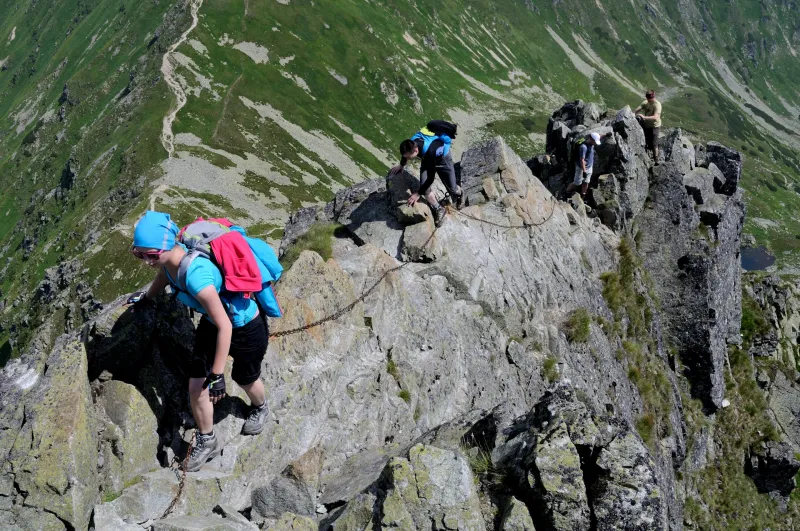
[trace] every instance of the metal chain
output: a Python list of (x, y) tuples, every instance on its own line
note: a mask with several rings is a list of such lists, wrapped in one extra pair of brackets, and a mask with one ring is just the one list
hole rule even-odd
[(184, 489), (187, 474), (186, 470), (194, 445), (196, 439), (197, 429), (195, 429), (189, 444), (187, 453), (181, 465), (179, 478), (178, 491), (167, 508), (159, 519), (160, 520), (165, 519), (174, 509), (181, 496)]
[[(398, 271), (413, 262), (402, 262), (400, 265), (389, 269), (383, 273), (375, 283), (352, 302), (339, 310), (333, 314), (303, 326), (270, 334), (270, 338), (276, 338), (290, 335), (298, 333), (323, 324), (337, 319), (352, 310), (357, 304), (361, 302), (374, 291), (383, 280), (391, 273)], [(438, 230), (437, 226), (422, 246), (423, 249), (430, 243)]]
[[(413, 262), (404, 262), (397, 266), (392, 268), (384, 272), (381, 276), (375, 283), (352, 302), (339, 310), (333, 314), (299, 327), (282, 331), (276, 332), (270, 335), (270, 339), (296, 334), (335, 320), (349, 312), (359, 303), (364, 301), (378, 286), (389, 274), (400, 270)], [(446, 207), (448, 212), (452, 212), (476, 221), (507, 229), (521, 228), (525, 228), (533, 226), (541, 226), (552, 218), (556, 207), (555, 202), (553, 202), (551, 211), (547, 218), (540, 222), (536, 223), (524, 223), (521, 225), (505, 225), (482, 219), (476, 217), (450, 207)], [(438, 226), (431, 234), (422, 246), (423, 250), (430, 243), (438, 230)]]
[(551, 199), (552, 206), (550, 214), (543, 220), (537, 223), (524, 223), (521, 225), (510, 225), (502, 224), (478, 218), (462, 211), (456, 210), (452, 211), (457, 214), (479, 222), (495, 226), (500, 228), (509, 229), (523, 228), (534, 227), (543, 225), (553, 217), (556, 205), (554, 199)]

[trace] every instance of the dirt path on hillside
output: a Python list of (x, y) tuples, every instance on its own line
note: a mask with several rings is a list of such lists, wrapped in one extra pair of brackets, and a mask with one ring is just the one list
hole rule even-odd
[(242, 78), (244, 74), (240, 74), (236, 79), (231, 85), (225, 95), (223, 102), (223, 108), (219, 118), (216, 124), (213, 132), (211, 138), (212, 142), (217, 142), (217, 136), (219, 128), (221, 124), (225, 117), (230, 96), (236, 86)]
[(174, 72), (175, 64), (172, 59), (173, 52), (185, 41), (192, 30), (197, 26), (198, 20), (198, 12), (202, 4), (202, 0), (189, 0), (189, 5), (192, 22), (190, 26), (172, 46), (167, 50), (162, 59), (161, 72), (165, 81), (171, 90), (175, 95), (177, 103), (168, 113), (164, 118), (162, 124), (162, 129), (161, 142), (168, 154), (168, 158), (172, 158), (174, 151), (174, 135), (172, 129), (172, 125), (178, 113), (187, 102), (186, 94), (183, 88), (174, 76)]

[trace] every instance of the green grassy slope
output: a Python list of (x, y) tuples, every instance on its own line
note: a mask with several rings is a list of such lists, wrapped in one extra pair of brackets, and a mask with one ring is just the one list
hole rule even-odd
[[(219, 157), (219, 151), (266, 161), (287, 180), (277, 183), (266, 172), (243, 179), (243, 184), (280, 211), (328, 198), (336, 187), (385, 170), (385, 161), (353, 140), (352, 131), (363, 136), (391, 160), (396, 143), (431, 116), (451, 116), (470, 131), (462, 143), (493, 134), (503, 134), (524, 157), (541, 150), (545, 118), (561, 100), (584, 98), (611, 108), (639, 104), (639, 88), (656, 87), (665, 97), (665, 126), (681, 126), (700, 139), (716, 139), (746, 153), (745, 182), (751, 209), (748, 230), (777, 253), (783, 268), (797, 267), (795, 248), (800, 229), (792, 214), (800, 204), (800, 160), (796, 155), (797, 96), (790, 81), (800, 75), (794, 47), (800, 45), (800, 34), (794, 31), (799, 15), (790, 5), (764, 2), (707, 2), (700, 4), (617, 2), (600, 9), (575, 2), (547, 3), (496, 2), (442, 3), (432, 2), (343, 2), (320, 9), (300, 0), (286, 5), (249, 1), (204, 4), (202, 21), (193, 37), (199, 45), (184, 44), (179, 50), (191, 60), (192, 69), (183, 69), (188, 87), (199, 88), (197, 72), (213, 80), (214, 90), (196, 90), (176, 122), (175, 132), (193, 134), (190, 156)], [(292, 134), (291, 126), (325, 135), (359, 166), (352, 172), (330, 164), (331, 152)], [(720, 71), (729, 71), (757, 102), (751, 103), (730, 89)], [(257, 44), (262, 55), (252, 58), (240, 49)], [(269, 193), (276, 188), (287, 201), (276, 201)], [(348, 81), (345, 86), (332, 75), (331, 70)], [(254, 105), (268, 105), (266, 112), (255, 110)], [(563, 47), (578, 57), (576, 65)], [(725, 68), (718, 66), (717, 57), (725, 60)]]
[(775, 252), (784, 271), (798, 267), (799, 223), (794, 215), (800, 205), (800, 160), (797, 156), (800, 99), (791, 81), (800, 79), (800, 16), (794, 4), (768, 0), (598, 3), (476, 0), (444, 3), (430, 0), (344, 1), (322, 5), (306, 0), (232, 0), (203, 2), (198, 25), (174, 54), (175, 74), (188, 99), (173, 123), (177, 153), (169, 162), (159, 139), (162, 119), (175, 100), (160, 73), (162, 55), (190, 23), (185, 3), (79, 0), (0, 1), (0, 187), (0, 299), (6, 303), (1, 315), (0, 345), (13, 333), (21, 338), (37, 322), (19, 323), (46, 268), (76, 256), (84, 262), (86, 281), (102, 301), (140, 286), (150, 274), (126, 254), (131, 223), (149, 204), (170, 211), (182, 223), (197, 215), (226, 214), (268, 238), (279, 238), (288, 211), (331, 198), (336, 189), (362, 179), (381, 175), (396, 158), (396, 145), (431, 117), (446, 117), (461, 124), (457, 152), (482, 137), (501, 133), (523, 157), (542, 151), (547, 116), (564, 101), (580, 98), (611, 108), (639, 104), (642, 88), (655, 87), (663, 97), (665, 127), (680, 126), (699, 139), (715, 139), (745, 152), (747, 172), (743, 182), (749, 204), (748, 230)]

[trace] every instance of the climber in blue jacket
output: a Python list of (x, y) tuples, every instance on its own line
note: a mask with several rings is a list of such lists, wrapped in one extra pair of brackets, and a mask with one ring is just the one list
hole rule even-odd
[(420, 177), (420, 186), (417, 192), (413, 193), (408, 200), (408, 205), (414, 205), (421, 196), (425, 196), (431, 209), (436, 227), (440, 226), (444, 221), (446, 212), (436, 198), (431, 188), (436, 174), (440, 177), (457, 209), (461, 209), (463, 205), (463, 191), (457, 182), (456, 174), (453, 161), (449, 152), (453, 137), (455, 137), (456, 126), (447, 122), (437, 120), (431, 122), (410, 138), (402, 141), (399, 148), (402, 157), (400, 163), (391, 169), (391, 174), (396, 174), (402, 171), (409, 160), (417, 157), (421, 158)]

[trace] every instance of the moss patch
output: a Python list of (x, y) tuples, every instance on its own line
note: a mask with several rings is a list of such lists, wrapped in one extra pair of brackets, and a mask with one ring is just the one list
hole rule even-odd
[(332, 238), (346, 234), (346, 229), (343, 225), (336, 223), (316, 223), (302, 236), (291, 246), (287, 250), (281, 258), (281, 263), (287, 271), (304, 250), (310, 250), (319, 254), (325, 260), (332, 258)]

